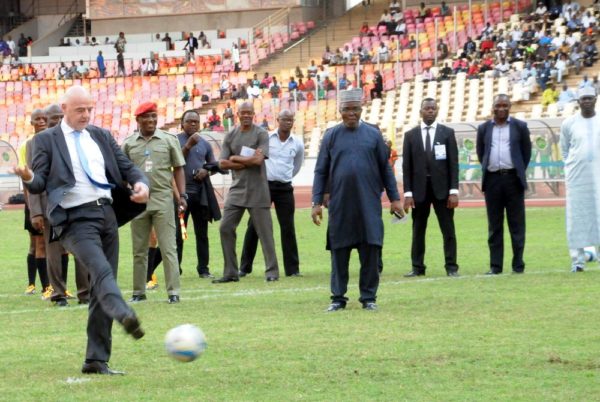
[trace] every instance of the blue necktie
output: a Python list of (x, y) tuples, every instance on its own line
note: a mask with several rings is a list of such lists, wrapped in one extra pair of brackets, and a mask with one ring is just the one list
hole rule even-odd
[(75, 140), (76, 149), (78, 154), (81, 165), (88, 178), (92, 184), (99, 188), (104, 189), (113, 189), (114, 185), (107, 183), (101, 183), (94, 180), (91, 173), (86, 155), (81, 145), (80, 141), (81, 131), (73, 131), (74, 136)]

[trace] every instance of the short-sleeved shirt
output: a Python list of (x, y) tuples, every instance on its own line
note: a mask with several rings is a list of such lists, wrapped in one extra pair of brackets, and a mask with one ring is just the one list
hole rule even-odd
[[(186, 192), (189, 194), (199, 193), (203, 191), (203, 185), (194, 179), (194, 172), (202, 169), (205, 164), (211, 162), (215, 162), (214, 154), (211, 145), (204, 138), (200, 138), (200, 140), (189, 150), (184, 169), (186, 182)], [(177, 135), (181, 147), (184, 147), (190, 137), (184, 132)]]
[(175, 136), (157, 129), (151, 138), (147, 140), (139, 133), (134, 134), (125, 139), (122, 148), (127, 157), (148, 177), (150, 185), (150, 196), (147, 205), (147, 210), (158, 210), (172, 206), (173, 201), (172, 172), (172, 168), (184, 166), (185, 161), (179, 142)]
[[(255, 166), (240, 170), (232, 170), (232, 176), (233, 180), (226, 201), (226, 205), (232, 205), (249, 208), (256, 207), (270, 207), (271, 203), (265, 165), (264, 163), (259, 166)], [(260, 148), (265, 156), (268, 156), (269, 148), (269, 140), (267, 131), (254, 124), (250, 130), (242, 132), (240, 127), (236, 127), (226, 135), (223, 141), (220, 160), (227, 160), (231, 156), (240, 154), (243, 146), (251, 148), (255, 150)]]

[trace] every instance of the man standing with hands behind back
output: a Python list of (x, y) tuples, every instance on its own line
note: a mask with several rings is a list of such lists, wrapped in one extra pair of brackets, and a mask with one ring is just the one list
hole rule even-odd
[[(28, 167), (14, 167), (15, 173), (21, 177), (31, 193), (40, 193), (46, 190), (48, 194), (47, 216), (52, 228), (53, 236), (86, 267), (90, 275), (90, 299), (87, 332), (88, 339), (86, 357), (81, 371), (86, 374), (124, 374), (108, 367), (112, 345), (112, 324), (115, 319), (136, 339), (143, 337), (144, 333), (134, 312), (125, 302), (116, 282), (119, 248), (118, 225), (124, 223), (144, 209), (138, 204), (147, 202), (149, 192), (146, 178), (122, 152), (108, 130), (88, 125), (93, 105), (92, 96), (82, 86), (74, 86), (66, 90), (61, 106), (64, 112), (64, 118), (60, 125), (45, 131), (34, 138), (34, 157), (31, 171)], [(133, 188), (132, 192), (122, 185), (127, 181)]]
[(525, 241), (525, 208), (524, 195), (527, 188), (526, 175), (526, 170), (531, 157), (531, 146), (530, 133), (526, 123), (509, 116), (511, 104), (508, 95), (500, 94), (495, 97), (493, 105), (493, 119), (481, 124), (478, 128), (477, 135), (476, 151), (482, 168), (482, 189), (485, 197), (488, 220), (488, 243), (490, 251), (490, 270), (485, 274), (494, 275), (502, 273), (503, 267), (504, 245), (504, 238), (503, 234), (505, 209), (513, 248), (512, 272), (516, 274), (523, 274), (525, 266), (523, 259)]
[(430, 97), (422, 100), (421, 109), (422, 124), (404, 134), (403, 159), (404, 205), (405, 209), (412, 208), (413, 229), (411, 254), (412, 270), (405, 277), (425, 276), (426, 267), (424, 263), (425, 247), (425, 237), (430, 208), (432, 204), (443, 236), (446, 274), (452, 277), (458, 276), (457, 249), (454, 220), (454, 210), (458, 205), (458, 152), (454, 130), (436, 122), (438, 110), (436, 101)]
[(133, 252), (133, 295), (131, 301), (136, 303), (147, 299), (145, 293), (148, 263), (148, 244), (152, 227), (155, 229), (162, 256), (169, 304), (179, 303), (180, 285), (179, 263), (177, 254), (175, 214), (173, 203), (173, 179), (175, 182), (179, 196), (178, 204), (180, 213), (187, 209), (187, 196), (185, 188), (185, 174), (183, 168), (185, 160), (176, 137), (157, 128), (157, 105), (151, 101), (139, 105), (135, 112), (139, 132), (127, 137), (122, 146), (125, 155), (146, 174), (150, 182), (151, 193), (146, 210), (131, 222), (131, 228)]

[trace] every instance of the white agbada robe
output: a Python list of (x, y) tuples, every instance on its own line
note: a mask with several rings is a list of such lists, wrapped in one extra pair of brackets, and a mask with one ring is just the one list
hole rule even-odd
[(579, 113), (564, 120), (561, 128), (560, 141), (561, 151), (565, 167), (566, 199), (566, 218), (567, 238), (570, 249), (579, 249), (589, 246), (600, 246), (600, 118), (598, 114), (590, 118), (585, 118)]

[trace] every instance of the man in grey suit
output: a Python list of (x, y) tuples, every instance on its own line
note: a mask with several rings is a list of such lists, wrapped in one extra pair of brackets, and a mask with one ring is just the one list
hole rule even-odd
[[(116, 282), (118, 262), (118, 226), (142, 211), (148, 198), (148, 183), (144, 175), (123, 153), (108, 131), (88, 124), (93, 106), (91, 95), (82, 86), (73, 86), (66, 91), (61, 106), (65, 115), (61, 124), (39, 134), (34, 140), (34, 157), (31, 170), (27, 167), (15, 167), (14, 171), (23, 181), (31, 193), (48, 192), (47, 217), (52, 229), (52, 239), (60, 241), (63, 247), (74, 255), (89, 271), (91, 283), (89, 312), (87, 328), (88, 341), (85, 361), (81, 371), (86, 374), (124, 374), (108, 367), (112, 345), (112, 324), (114, 319), (122, 324), (126, 332), (139, 340), (144, 334), (136, 314), (125, 302)], [(132, 190), (124, 186), (124, 181), (132, 185)]]

